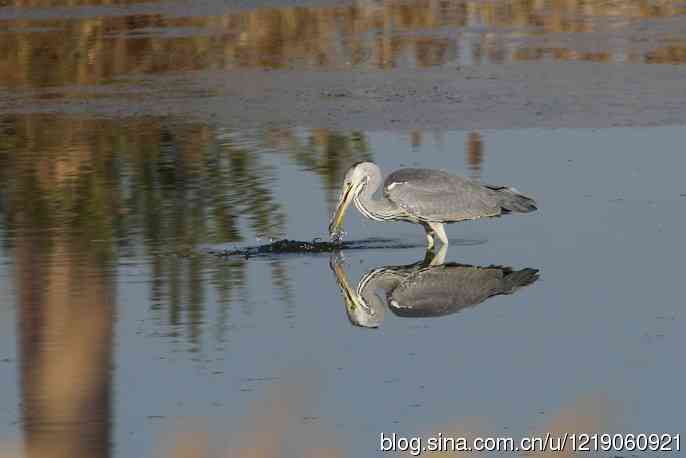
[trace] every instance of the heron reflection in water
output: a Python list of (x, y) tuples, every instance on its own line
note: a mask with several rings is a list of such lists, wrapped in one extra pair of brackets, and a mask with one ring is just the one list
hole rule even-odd
[(483, 185), (476, 181), (439, 170), (412, 168), (399, 169), (389, 175), (383, 184), (383, 194), (377, 198), (373, 197), (382, 184), (382, 175), (378, 166), (371, 162), (360, 162), (352, 166), (346, 173), (338, 203), (329, 223), (329, 234), (333, 240), (340, 240), (344, 215), (351, 201), (366, 218), (378, 221), (404, 221), (422, 225), (426, 232), (428, 248), (434, 247), (436, 237), (445, 245), (449, 244), (443, 223), (451, 223), (488, 217), (496, 217), (511, 213), (528, 213), (537, 210), (537, 204), (533, 199), (522, 194), (512, 187)]
[[(386, 305), (395, 315), (403, 317), (428, 317), (448, 315), (479, 304), (493, 296), (514, 293), (519, 289), (535, 282), (539, 277), (537, 269), (527, 268), (519, 270), (501, 266), (475, 266), (444, 262), (446, 249), (444, 245), (435, 256), (433, 251), (428, 251), (424, 260), (413, 264), (401, 266), (386, 266), (373, 269), (364, 274), (355, 289), (351, 288), (344, 268), (343, 259), (339, 252), (332, 255), (330, 264), (344, 299), (347, 313), (351, 323), (360, 327), (377, 328), (383, 320)], [(380, 291), (385, 299), (386, 304), (379, 295)]]

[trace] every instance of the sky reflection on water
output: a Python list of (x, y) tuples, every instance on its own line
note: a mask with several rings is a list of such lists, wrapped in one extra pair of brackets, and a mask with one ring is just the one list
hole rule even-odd
[[(20, 351), (0, 369), (22, 381), (20, 394), (8, 389), (1, 405), (12, 406), (21, 395), (22, 410), (6, 410), (3, 437), (13, 438), (21, 430), (38, 453), (45, 453), (42, 444), (60, 439), (94, 456), (150, 455), (164, 433), (178, 429), (177, 418), (193, 416), (220, 418), (225, 431), (243, 431), (248, 412), (272, 384), (299, 378), (286, 375), (293, 366), (317, 372), (321, 402), (294, 408), (302, 423), (331, 432), (347, 453), (368, 455), (379, 430), (427, 431), (437, 425), (454, 425), (475, 416), (486, 420), (482, 430), (522, 434), (543, 427), (576, 400), (599, 396), (620, 407), (607, 429), (673, 430), (683, 408), (675, 400), (685, 374), (672, 362), (678, 357), (680, 308), (677, 300), (681, 259), (676, 251), (684, 221), (679, 174), (684, 157), (674, 148), (682, 136), (681, 128), (480, 132), (482, 180), (491, 183), (514, 183), (540, 200), (539, 213), (449, 226), (449, 237), (486, 243), (451, 245), (446, 261), (477, 265), (534, 266), (543, 279), (513, 295), (496, 297), (458, 314), (429, 319), (385, 317), (383, 326), (372, 332), (350, 326), (327, 255), (262, 259), (222, 259), (202, 252), (206, 244), (251, 245), (277, 228), (290, 238), (308, 240), (325, 234), (336, 177), (361, 155), (379, 163), (383, 170), (414, 164), (466, 172), (473, 167), (474, 133), (457, 132), (417, 133), (300, 131), (282, 133), (288, 140), (275, 153), (273, 131), (213, 134), (192, 126), (176, 126), (178, 137), (160, 133), (155, 122), (146, 121), (147, 137), (140, 128), (88, 130), (89, 122), (61, 120), (30, 131), (69, 133), (69, 149), (33, 133), (30, 142), (15, 134), (8, 145), (25, 145), (22, 154), (3, 146), (4, 254), (3, 277), (10, 279), (14, 308), (4, 309), (6, 332), (17, 335)], [(415, 243), (417, 248), (354, 250), (346, 254), (347, 275), (354, 284), (363, 273), (380, 266), (410, 264), (423, 257), (423, 235), (411, 225), (372, 223), (352, 212), (345, 225), (351, 240), (379, 236)], [(76, 422), (77, 429), (43, 431), (42, 424), (52, 410), (64, 424), (72, 424), (65, 405), (96, 405), (101, 407)], [(265, 214), (243, 212), (233, 190), (264, 197)], [(52, 395), (51, 387), (67, 374), (79, 383)], [(54, 169), (42, 164), (54, 155), (65, 156)], [(229, 214), (236, 216), (234, 225), (215, 222)], [(225, 147), (228, 137), (252, 140)], [(303, 148), (290, 153), (285, 144), (296, 144)], [(656, 144), (668, 146), (649, 157)], [(31, 123), (10, 127), (19, 133)], [(177, 147), (170, 138), (187, 139)], [(78, 421), (88, 421), (87, 435)], [(158, 146), (141, 138), (158, 138)], [(63, 365), (67, 354), (75, 365)], [(334, 172), (315, 164), (331, 164)]]

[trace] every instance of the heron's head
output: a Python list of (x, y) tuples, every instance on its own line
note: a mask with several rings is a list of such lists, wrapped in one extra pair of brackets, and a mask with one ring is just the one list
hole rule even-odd
[(353, 165), (346, 173), (336, 207), (330, 221), (329, 228), (329, 233), (333, 240), (340, 237), (343, 220), (348, 207), (353, 200), (355, 196), (362, 192), (368, 181), (373, 169), (378, 167), (370, 162), (360, 162)]

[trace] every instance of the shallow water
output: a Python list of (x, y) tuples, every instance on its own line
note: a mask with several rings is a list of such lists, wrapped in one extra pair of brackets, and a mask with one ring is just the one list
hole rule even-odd
[[(595, 129), (446, 130), (440, 129), (356, 130), (273, 122), (245, 126), (218, 108), (226, 99), (214, 97), (213, 84), (243, 68), (356, 72), (526, 61), (588, 60), (608, 63), (683, 63), (683, 4), (675, 2), (575, 3), (460, 2), (314, 3), (305, 8), (282, 4), (251, 10), (241, 3), (132, 3), (109, 5), (94, 3), (77, 7), (0, 7), (0, 71), (0, 450), (38, 457), (255, 456), (337, 456), (378, 456), (379, 433), (519, 436), (543, 431), (680, 433), (683, 426), (684, 347), (682, 281), (686, 194), (683, 126)], [(346, 168), (360, 160), (374, 160), (385, 173), (403, 166), (438, 167), (498, 185), (510, 185), (538, 199), (539, 212), (448, 226), (447, 268), (428, 265), (423, 229), (409, 224), (371, 222), (352, 209), (345, 220), (346, 241), (356, 248), (337, 253), (303, 253), (262, 256), (216, 256), (216, 251), (249, 249), (282, 238), (304, 241), (327, 240), (327, 224)], [(384, 272), (413, 276), (418, 270), (443, 276), (427, 294), (438, 294), (446, 284), (463, 302), (432, 317), (411, 317), (396, 289), (397, 304), (368, 310), (350, 301), (359, 282)], [(539, 275), (506, 292), (494, 265)], [(270, 91), (247, 81), (235, 93)], [(349, 96), (335, 88), (320, 98), (328, 100)], [(262, 111), (282, 110), (286, 119), (290, 107), (263, 106)], [(680, 113), (682, 105), (649, 108)]]
[[(540, 270), (540, 280), (510, 295), (493, 297), (458, 313), (436, 318), (403, 318), (387, 312), (377, 330), (352, 326), (327, 254), (229, 260), (204, 253), (205, 246), (253, 245), (272, 231), (303, 240), (325, 236), (330, 195), (319, 174), (295, 163), (283, 154), (250, 149), (251, 170), (271, 170), (269, 185), (262, 189), (270, 211), (246, 213), (240, 205), (221, 214), (213, 204), (230, 203), (237, 185), (243, 193), (257, 192), (242, 175), (212, 183), (200, 169), (209, 158), (198, 155), (184, 182), (164, 175), (164, 155), (150, 155), (150, 162), (135, 164), (145, 153), (125, 134), (116, 138), (128, 148), (118, 151), (118, 173), (107, 182), (105, 168), (84, 173), (92, 189), (78, 209), (53, 220), (25, 207), (64, 202), (44, 194), (23, 195), (22, 208), (4, 213), (3, 287), (3, 379), (20, 381), (19, 386), (7, 382), (2, 395), (2, 438), (12, 441), (42, 431), (40, 421), (56, 421), (38, 410), (48, 386), (33, 386), (26, 372), (42, 366), (30, 349), (37, 344), (48, 356), (57, 380), (70, 357), (80, 362), (76, 367), (67, 366), (77, 395), (97, 396), (101, 408), (89, 414), (106, 429), (84, 437), (103, 449), (97, 456), (150, 456), (172, 432), (208, 423), (222, 445), (235, 447), (237, 431), (252, 430), (252, 415), (266, 435), (295, 430), (287, 445), (296, 451), (318, 442), (356, 456), (372, 456), (379, 431), (422, 432), (464, 429), (520, 435), (543, 427), (569, 409), (587, 422), (611, 431), (677, 431), (684, 406), (679, 393), (686, 374), (677, 362), (685, 341), (678, 325), (682, 318), (680, 244), (686, 201), (681, 174), (686, 161), (678, 148), (684, 129), (670, 128), (636, 129), (480, 132), (481, 161), (474, 161), (470, 154), (476, 133), (428, 133), (413, 145), (409, 135), (387, 132), (326, 134), (341, 144), (358, 135), (382, 169), (415, 164), (470, 172), (488, 183), (509, 183), (539, 198), (539, 212), (450, 226), (448, 261), (479, 266), (500, 265)], [(352, 211), (345, 222), (349, 240), (384, 236), (418, 246), (346, 251), (343, 266), (354, 288), (360, 275), (373, 268), (411, 264), (424, 258), (423, 232), (413, 225), (370, 223)], [(270, 423), (271, 415), (255, 414), (255, 402), (281, 406), (283, 416), (296, 422)], [(88, 210), (95, 200), (112, 203), (102, 216)], [(215, 216), (232, 214), (236, 215), (232, 233)], [(3, 198), (12, 210), (14, 193), (4, 189)], [(31, 233), (21, 218), (31, 218)], [(78, 354), (85, 345), (91, 358)], [(299, 139), (317, 134), (303, 130)], [(229, 162), (234, 153), (219, 154)]]

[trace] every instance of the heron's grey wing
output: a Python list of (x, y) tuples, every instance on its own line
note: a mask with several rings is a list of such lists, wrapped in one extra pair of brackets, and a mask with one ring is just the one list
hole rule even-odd
[(385, 181), (384, 190), (385, 196), (409, 214), (420, 220), (432, 222), (445, 222), (458, 221), (488, 216), (498, 216), (502, 211), (496, 194), (491, 190), (470, 179), (453, 175), (442, 171), (426, 169), (410, 169), (397, 170), (389, 175)]
[(516, 271), (506, 267), (479, 267), (449, 264), (424, 269), (407, 278), (388, 295), (388, 304), (394, 314), (401, 316), (417, 317), (438, 316), (455, 313), (465, 308), (477, 305), (494, 295), (510, 294), (522, 287), (535, 282), (538, 278), (538, 270), (529, 268)]

